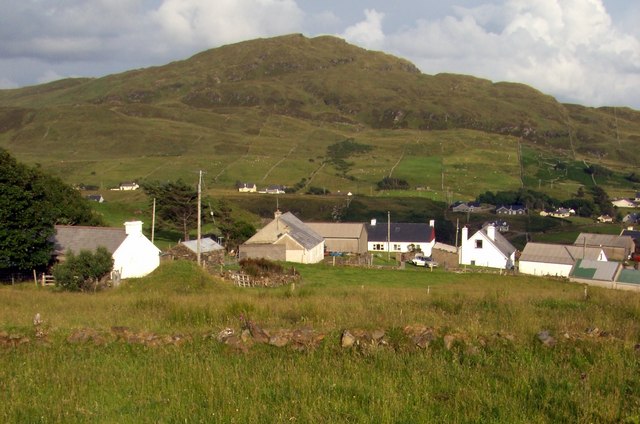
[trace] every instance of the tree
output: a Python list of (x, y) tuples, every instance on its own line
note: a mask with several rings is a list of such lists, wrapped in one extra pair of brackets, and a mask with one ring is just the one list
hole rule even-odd
[(99, 247), (95, 253), (85, 250), (81, 251), (76, 255), (70, 251), (66, 253), (66, 258), (65, 262), (55, 265), (52, 272), (57, 285), (68, 291), (86, 291), (91, 289), (96, 290), (98, 283), (113, 269), (113, 259), (105, 247)]
[(49, 239), (54, 233), (54, 224), (99, 224), (100, 220), (93, 212), (88, 202), (75, 190), (58, 179), (47, 175), (38, 170), (19, 163), (5, 149), (0, 149), (0, 269), (13, 269), (26, 270), (46, 265), (50, 260), (53, 246)]
[(215, 211), (214, 210), (215, 223), (226, 242), (227, 249), (233, 249), (238, 245), (242, 243), (255, 234), (256, 231), (254, 226), (244, 221), (234, 219), (232, 212), (232, 208), (226, 200), (220, 199), (217, 203)]
[(156, 215), (158, 224), (168, 229), (180, 231), (183, 235), (183, 240), (189, 240), (189, 230), (197, 226), (197, 212), (198, 208), (197, 201), (197, 190), (179, 179), (174, 182), (143, 182), (141, 186), (150, 199), (156, 199)]

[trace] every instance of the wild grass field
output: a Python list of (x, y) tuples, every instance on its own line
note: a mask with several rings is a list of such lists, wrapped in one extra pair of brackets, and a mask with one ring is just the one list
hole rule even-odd
[[(5, 422), (344, 422), (381, 423), (450, 422), (541, 423), (572, 422), (638, 422), (640, 418), (640, 295), (623, 292), (589, 288), (559, 280), (491, 274), (456, 274), (410, 267), (403, 270), (347, 268), (324, 266), (295, 266), (302, 276), (300, 284), (272, 289), (242, 289), (200, 272), (188, 262), (165, 263), (147, 278), (128, 281), (121, 287), (96, 293), (63, 293), (29, 284), (0, 287), (0, 340), (26, 338), (30, 341), (0, 346), (0, 421)], [(244, 352), (218, 342), (214, 336), (227, 327), (240, 331), (241, 316), (268, 330), (309, 328), (325, 336), (317, 347), (301, 350), (256, 343)], [(384, 331), (385, 345), (342, 348), (339, 341), (343, 330)], [(179, 339), (181, 343), (148, 344), (109, 337), (113, 327)], [(434, 337), (424, 350), (414, 345), (405, 330), (422, 326), (433, 330)], [(70, 341), (69, 336), (80, 329), (93, 329), (107, 335), (103, 341)], [(32, 321), (36, 312), (41, 314), (45, 336), (36, 338)], [(537, 334), (546, 330), (556, 341), (546, 347)]]

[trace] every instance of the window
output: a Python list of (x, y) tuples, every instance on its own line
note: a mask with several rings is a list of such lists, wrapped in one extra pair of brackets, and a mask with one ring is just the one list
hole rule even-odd
[(483, 240), (479, 240), (481, 239), (477, 240), (476, 241), (475, 247), (478, 249), (482, 249), (483, 247)]
[(376, 251), (383, 251), (384, 249), (384, 244), (378, 243), (373, 245), (373, 250)]
[(393, 246), (393, 250), (396, 251), (401, 251), (401, 245), (399, 244), (394, 244)]

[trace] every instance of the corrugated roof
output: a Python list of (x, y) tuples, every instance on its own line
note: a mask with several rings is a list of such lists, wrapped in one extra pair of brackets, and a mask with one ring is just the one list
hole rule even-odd
[(311, 222), (307, 222), (306, 225), (324, 238), (350, 238), (357, 239), (362, 235), (365, 224), (361, 223), (343, 223)]
[(528, 242), (524, 248), (520, 257), (520, 261), (560, 264), (573, 265), (579, 259), (584, 259), (597, 260), (602, 249), (591, 247), (586, 247), (571, 245), (567, 245), (540, 243)]
[(640, 271), (632, 269), (625, 269), (620, 271), (617, 281), (619, 283), (623, 283), (640, 284)]
[(57, 225), (55, 228), (55, 233), (51, 240), (54, 242), (54, 255), (59, 255), (63, 254), (68, 250), (78, 253), (82, 250), (87, 250), (93, 252), (100, 246), (105, 247), (112, 255), (122, 243), (126, 237), (125, 227), (100, 227), (78, 226), (63, 226)]
[[(223, 247), (211, 238), (207, 237), (200, 240), (200, 253), (207, 253), (223, 249)], [(195, 240), (184, 241), (180, 243), (182, 244), (194, 253), (197, 253), (197, 239)]]
[(325, 241), (323, 237), (306, 225), (290, 212), (288, 212), (280, 215), (268, 224), (251, 238), (244, 243), (249, 244), (270, 244), (276, 242), (282, 235), (286, 233), (293, 239), (305, 248), (310, 249)]
[(388, 224), (382, 222), (375, 225), (367, 224), (368, 242), (386, 242), (388, 233), (390, 238), (390, 242), (416, 242), (420, 243), (425, 242), (431, 242), (435, 237), (435, 230), (429, 225), (425, 223), (392, 223)]
[(616, 247), (623, 248), (628, 248), (629, 246), (633, 246), (633, 239), (628, 236), (612, 235), (606, 234), (580, 233), (573, 245), (581, 246), (585, 244), (588, 246)]
[(613, 281), (620, 265), (620, 264), (616, 262), (600, 261), (588, 259), (579, 259), (571, 275), (578, 277), (604, 281)]

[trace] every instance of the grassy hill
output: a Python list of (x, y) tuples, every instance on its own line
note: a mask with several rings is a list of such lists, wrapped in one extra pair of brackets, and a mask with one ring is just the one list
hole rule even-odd
[[(93, 79), (72, 79), (13, 90), (0, 90), (0, 145), (27, 163), (36, 163), (71, 183), (84, 183), (106, 188), (124, 180), (194, 178), (194, 171), (204, 169), (206, 189), (231, 189), (236, 180), (252, 181), (262, 187), (272, 183), (322, 187), (361, 194), (373, 194), (376, 182), (388, 175), (408, 180), (412, 188), (423, 187), (425, 191), (409, 193), (441, 201), (474, 197), (485, 190), (514, 189), (525, 186), (565, 196), (579, 186), (594, 184), (582, 171), (587, 164), (598, 164), (616, 171), (599, 183), (615, 193), (633, 192), (634, 185), (622, 178), (640, 166), (640, 152), (634, 147), (640, 137), (640, 112), (625, 108), (592, 108), (562, 104), (525, 84), (495, 83), (469, 76), (448, 74), (426, 75), (404, 59), (359, 48), (333, 37), (304, 38), (301, 34), (243, 42), (202, 52), (184, 61)], [(372, 147), (368, 152), (346, 158), (341, 168), (329, 160), (328, 148), (346, 139)], [(562, 172), (558, 172), (557, 162), (563, 162)]]

